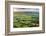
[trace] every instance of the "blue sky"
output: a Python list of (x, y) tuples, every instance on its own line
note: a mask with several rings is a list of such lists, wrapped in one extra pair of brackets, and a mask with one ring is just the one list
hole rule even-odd
[(39, 12), (39, 9), (37, 8), (16, 8), (15, 11), (18, 11), (23, 12), (21, 11), (27, 12), (25, 11), (30, 12), (35, 12), (33, 11), (38, 12)]

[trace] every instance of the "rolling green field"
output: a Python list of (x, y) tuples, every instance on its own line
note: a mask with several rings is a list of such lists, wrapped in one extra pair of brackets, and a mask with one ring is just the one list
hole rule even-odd
[(13, 27), (15, 28), (19, 28), (30, 27), (38, 27), (39, 25), (39, 13), (37, 12), (32, 12), (34, 13), (30, 12), (14, 12), (13, 15)]

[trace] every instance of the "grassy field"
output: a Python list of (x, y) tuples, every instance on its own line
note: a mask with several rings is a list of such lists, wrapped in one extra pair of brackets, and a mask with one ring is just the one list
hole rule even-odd
[(34, 13), (30, 12), (14, 12), (13, 15), (14, 15), (13, 19), (14, 17), (13, 22), (13, 27), (15, 28), (19, 28), (30, 27), (38, 27), (39, 25), (39, 13), (37, 12), (32, 12)]

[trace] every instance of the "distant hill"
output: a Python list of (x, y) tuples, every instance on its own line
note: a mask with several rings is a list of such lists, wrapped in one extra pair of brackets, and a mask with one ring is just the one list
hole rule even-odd
[(14, 12), (14, 15), (23, 15), (34, 16), (39, 16), (39, 12)]

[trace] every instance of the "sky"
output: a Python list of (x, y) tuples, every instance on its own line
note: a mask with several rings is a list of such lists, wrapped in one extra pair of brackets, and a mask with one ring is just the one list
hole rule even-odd
[(31, 12), (36, 12), (37, 11), (38, 13), (39, 9), (37, 8), (17, 8), (13, 10), (16, 12), (20, 11), (19, 12), (25, 11), (24, 12), (28, 11), (27, 12), (33, 11)]

